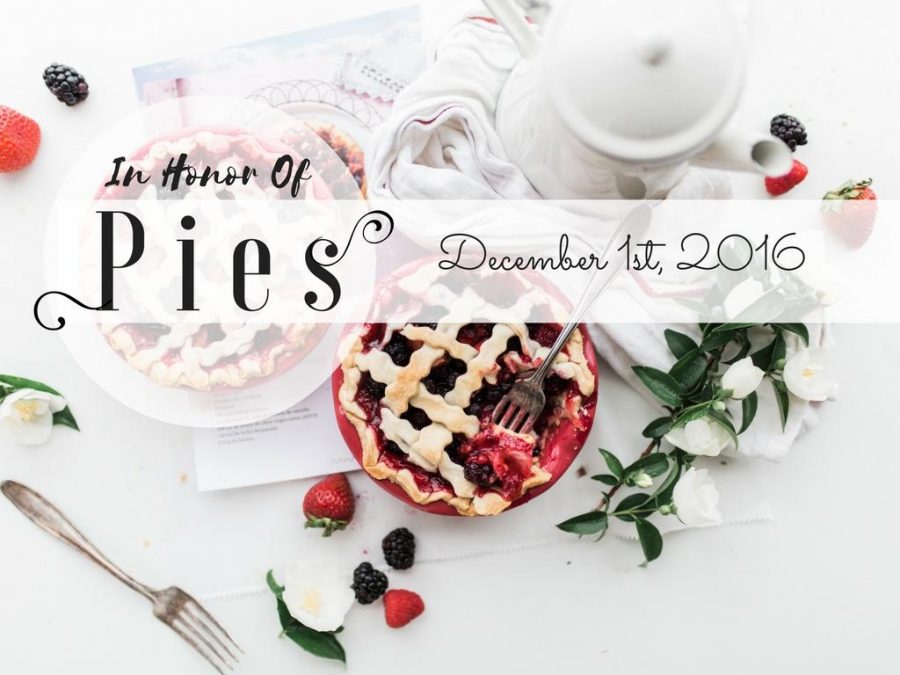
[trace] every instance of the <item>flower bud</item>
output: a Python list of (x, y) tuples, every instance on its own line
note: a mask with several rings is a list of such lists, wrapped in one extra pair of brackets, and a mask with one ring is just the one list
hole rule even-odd
[(754, 392), (759, 386), (765, 374), (763, 370), (755, 366), (751, 357), (746, 357), (730, 366), (723, 376), (721, 383), (722, 388), (731, 392), (730, 398), (737, 400), (742, 400)]
[(632, 478), (634, 485), (640, 488), (645, 489), (653, 486), (653, 479), (645, 472), (641, 471)]

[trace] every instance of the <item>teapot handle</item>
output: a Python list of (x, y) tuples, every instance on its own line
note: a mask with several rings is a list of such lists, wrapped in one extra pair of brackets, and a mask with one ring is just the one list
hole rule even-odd
[(533, 59), (537, 56), (540, 47), (537, 33), (527, 19), (525, 14), (514, 0), (483, 0), (484, 4), (496, 20), (505, 30), (516, 44), (522, 57), (526, 59)]

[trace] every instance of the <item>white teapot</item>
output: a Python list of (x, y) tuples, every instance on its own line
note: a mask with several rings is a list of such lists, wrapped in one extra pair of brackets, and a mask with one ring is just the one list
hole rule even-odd
[(744, 80), (744, 53), (734, 12), (721, 0), (568, 0), (553, 8), (542, 40), (514, 0), (483, 0), (487, 7), (516, 43), (522, 57), (509, 76), (497, 104), (496, 127), (511, 160), (521, 167), (539, 194), (549, 199), (662, 198), (683, 178), (691, 163), (714, 168), (756, 172), (769, 176), (787, 175), (792, 165), (791, 151), (783, 142), (769, 135), (725, 130), (739, 100)]

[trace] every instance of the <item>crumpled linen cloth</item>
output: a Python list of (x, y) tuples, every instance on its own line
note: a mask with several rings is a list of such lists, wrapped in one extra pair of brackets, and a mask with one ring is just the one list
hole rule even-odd
[[(521, 170), (509, 160), (493, 124), (496, 103), (508, 74), (520, 58), (514, 43), (491, 18), (471, 15), (452, 27), (434, 46), (427, 71), (398, 96), (390, 116), (375, 134), (367, 162), (370, 196), (383, 199), (536, 199), (540, 197)], [(664, 340), (665, 325), (593, 325), (589, 327), (599, 354), (621, 377), (652, 401), (653, 397), (632, 373), (631, 366), (639, 364), (668, 370), (674, 360)], [(817, 422), (816, 405), (792, 399), (790, 418), (783, 433), (772, 391), (764, 383), (759, 390), (760, 409), (752, 427), (741, 437), (740, 454), (774, 460), (782, 459), (800, 433)], [(692, 168), (668, 195), (669, 199), (726, 199), (732, 197), (731, 182), (726, 174)], [(831, 336), (823, 325), (810, 326), (812, 346), (828, 345)], [(691, 329), (677, 325), (678, 331), (690, 333)], [(795, 342), (789, 346), (789, 353), (800, 346)]]

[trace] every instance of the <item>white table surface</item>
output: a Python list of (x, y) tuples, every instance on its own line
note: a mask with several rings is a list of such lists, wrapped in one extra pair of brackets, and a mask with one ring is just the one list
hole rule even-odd
[[(781, 465), (760, 464), (746, 470), (763, 479), (776, 515), (772, 523), (678, 533), (667, 538), (664, 557), (648, 569), (639, 569), (637, 545), (612, 538), (599, 545), (560, 537), (558, 546), (492, 557), (417, 566), (402, 581), (426, 597), (427, 614), (402, 631), (389, 631), (376, 608), (352, 611), (342, 637), (353, 673), (565, 672), (714, 674), (775, 673), (896, 673), (898, 583), (897, 500), (892, 489), (900, 464), (893, 424), (900, 397), (893, 382), (900, 370), (899, 329), (892, 327), (846, 326), (837, 328), (840, 399)], [(297, 513), (305, 485), (294, 483), (216, 494), (195, 491), (189, 431), (145, 419), (109, 398), (73, 362), (57, 337), (38, 328), (30, 309), (42, 286), (42, 237), (51, 196), (74, 155), (118, 115), (135, 106), (130, 67), (405, 4), (391, 1), (262, 1), (224, 12), (225, 3), (165, 1), (148, 4), (17, 2), (4, 5), (0, 49), (0, 101), (40, 120), (45, 139), (35, 164), (20, 174), (0, 176), (0, 370), (47, 381), (67, 394), (84, 431), (58, 429), (49, 445), (31, 449), (0, 443), (0, 476), (31, 484), (56, 501), (115, 561), (152, 584), (183, 583), (203, 594), (204, 580), (229, 571), (256, 579), (289, 552), (301, 557), (312, 533), (301, 531)], [(875, 175), (881, 197), (900, 197), (900, 159), (896, 151), (898, 4), (885, 1), (853, 2), (756, 1), (755, 36), (744, 117), (765, 123), (776, 112), (794, 111), (808, 122), (813, 143), (803, 154), (813, 173), (795, 195), (813, 198), (852, 175)], [(208, 673), (210, 668), (153, 619), (142, 601), (0, 503), (0, 672), (18, 675)], [(241, 673), (341, 672), (341, 665), (316, 660), (280, 640), (270, 597), (252, 595), (209, 603), (249, 651)], [(591, 443), (615, 446), (631, 438), (653, 412), (647, 404), (607, 373), (600, 395), (600, 426)], [(39, 73), (53, 59), (69, 63), (86, 73), (93, 91), (89, 102), (70, 111), (45, 92)], [(425, 29), (432, 36), (460, 10), (449, 3), (424, 2)], [(763, 196), (757, 178), (737, 180), (741, 196)], [(180, 555), (186, 541), (198, 541), (206, 554), (189, 560)], [(537, 501), (533, 526), (552, 530), (553, 515), (544, 516)], [(372, 546), (393, 522), (371, 530)], [(379, 501), (363, 505), (378, 517)]]

